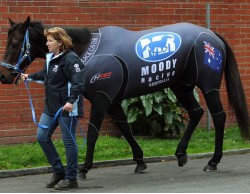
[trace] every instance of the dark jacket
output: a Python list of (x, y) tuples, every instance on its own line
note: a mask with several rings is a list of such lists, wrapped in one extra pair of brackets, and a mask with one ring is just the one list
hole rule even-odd
[[(45, 94), (45, 102), (44, 113), (49, 115), (53, 115), (63, 106), (68, 102), (74, 104), (73, 111), (74, 115), (81, 117), (83, 116), (83, 96), (82, 96), (84, 84), (83, 75), (84, 64), (80, 61), (79, 57), (73, 52), (71, 50), (70, 52), (62, 53), (55, 57), (50, 53), (46, 55), (46, 61), (43, 69), (37, 73), (29, 74), (28, 78), (35, 80), (40, 80), (44, 82)], [(69, 116), (69, 113), (63, 111), (63, 116)]]

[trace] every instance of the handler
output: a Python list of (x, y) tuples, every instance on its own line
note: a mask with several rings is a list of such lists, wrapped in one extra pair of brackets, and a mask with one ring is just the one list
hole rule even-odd
[[(78, 161), (78, 150), (75, 138), (77, 122), (78, 118), (83, 116), (83, 100), (82, 93), (84, 83), (83, 82), (83, 72), (84, 66), (77, 55), (72, 50), (73, 46), (72, 41), (64, 29), (57, 27), (44, 30), (44, 34), (47, 38), (47, 44), (49, 52), (46, 56), (46, 61), (43, 69), (37, 73), (29, 74), (22, 74), (22, 79), (25, 80), (43, 81), (45, 90), (45, 104), (43, 112), (41, 116), (39, 124), (49, 126), (49, 128), (45, 129), (38, 127), (37, 135), (37, 139), (43, 151), (52, 167), (54, 175), (46, 185), (47, 188), (53, 188), (61, 190), (78, 187), (77, 177)], [(51, 137), (59, 124), (66, 152), (67, 166), (65, 169), (51, 139)], [(56, 113), (62, 106), (63, 108), (62, 116), (59, 116), (56, 121), (52, 122)], [(76, 120), (71, 116), (76, 116)]]

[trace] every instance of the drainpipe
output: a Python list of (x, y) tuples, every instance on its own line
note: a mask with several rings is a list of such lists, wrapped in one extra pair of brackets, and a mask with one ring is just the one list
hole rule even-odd
[[(210, 29), (210, 3), (206, 3), (206, 25), (207, 29)], [(211, 115), (209, 110), (208, 109), (207, 107), (207, 130), (210, 130), (211, 128)]]

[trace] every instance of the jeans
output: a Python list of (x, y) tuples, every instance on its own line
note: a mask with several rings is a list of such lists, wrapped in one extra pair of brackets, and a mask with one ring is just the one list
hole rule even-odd
[[(54, 173), (59, 174), (57, 173), (62, 173), (65, 171), (65, 179), (76, 180), (77, 176), (78, 162), (78, 150), (75, 138), (77, 122), (75, 118), (71, 117), (63, 117), (59, 116), (57, 120), (51, 124), (54, 117), (46, 114), (42, 113), (39, 123), (43, 125), (50, 126), (48, 129), (43, 129), (38, 127), (37, 135), (37, 139), (48, 161), (52, 167)], [(65, 170), (60, 158), (56, 149), (51, 139), (52, 135), (57, 127), (59, 124), (62, 135), (62, 139), (65, 147), (66, 155), (67, 166), (66, 166)]]

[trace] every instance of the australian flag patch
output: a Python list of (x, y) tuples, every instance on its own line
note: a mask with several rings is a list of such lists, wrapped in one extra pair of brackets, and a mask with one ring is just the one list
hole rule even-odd
[(221, 72), (222, 66), (222, 54), (219, 50), (215, 48), (211, 45), (209, 45), (211, 44), (204, 41), (203, 44), (204, 42), (204, 53), (205, 51), (204, 60), (204, 64), (208, 65), (211, 69), (219, 73)]

